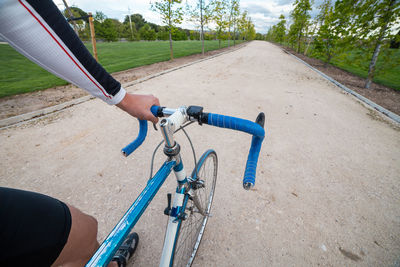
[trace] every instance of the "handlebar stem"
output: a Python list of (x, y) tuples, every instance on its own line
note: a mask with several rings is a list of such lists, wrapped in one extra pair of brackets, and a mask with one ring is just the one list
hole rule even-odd
[(179, 128), (188, 120), (188, 115), (187, 117), (186, 110), (187, 108), (183, 106), (183, 107), (178, 108), (174, 113), (167, 118), (165, 118), (160, 122), (160, 126), (161, 130), (165, 143), (166, 146), (170, 148), (174, 147), (175, 143), (173, 136), (175, 130)]

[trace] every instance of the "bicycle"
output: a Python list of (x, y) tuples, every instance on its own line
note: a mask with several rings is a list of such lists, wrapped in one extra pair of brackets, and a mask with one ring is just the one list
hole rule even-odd
[[(218, 161), (216, 152), (210, 148), (196, 161), (195, 152), (191, 141), (184, 128), (197, 121), (200, 125), (204, 124), (246, 132), (253, 135), (245, 170), (243, 181), (243, 186), (247, 191), (254, 186), (255, 182), (257, 162), (263, 139), (265, 134), (264, 128), (265, 116), (263, 112), (259, 114), (255, 122), (233, 117), (203, 112), (203, 107), (196, 106), (182, 107), (176, 109), (154, 106), (150, 109), (154, 116), (164, 117), (159, 124), (164, 141), (158, 145), (153, 154), (150, 178), (147, 185), (101, 245), (86, 266), (106, 266), (138, 220), (171, 172), (174, 171), (177, 181), (177, 186), (173, 201), (171, 206), (172, 194), (167, 194), (167, 208), (163, 211), (169, 218), (160, 262), (160, 266), (191, 266), (199, 246), (209, 216), (216, 183)], [(183, 130), (191, 145), (196, 166), (189, 177), (186, 174), (180, 153), (180, 146), (174, 139), (174, 133)], [(139, 120), (140, 127), (138, 137), (131, 143), (122, 149), (123, 155), (128, 156), (142, 144), (147, 134), (147, 121)], [(153, 177), (152, 177), (154, 156), (158, 148), (164, 142), (164, 153), (168, 158)]]

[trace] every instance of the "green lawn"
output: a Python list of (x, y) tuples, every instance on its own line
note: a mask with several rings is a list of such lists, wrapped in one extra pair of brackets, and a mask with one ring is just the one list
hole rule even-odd
[[(389, 68), (387, 68), (382, 72), (376, 74), (373, 80), (375, 82), (395, 89), (400, 91), (400, 49), (393, 49), (393, 57), (389, 58), (392, 63), (398, 62)], [(357, 51), (354, 50), (346, 53), (347, 60), (342, 60), (334, 58), (331, 63), (336, 66), (361, 77), (366, 78), (368, 74), (369, 61), (359, 62), (355, 59)], [(384, 58), (378, 56), (377, 69), (385, 66)]]
[[(6, 44), (0, 44), (0, 84), (0, 97), (2, 97), (45, 89), (59, 85), (63, 85), (67, 83), (44, 70), (15, 51), (13, 48)], [(156, 41), (152, 42), (126, 42), (104, 43), (98, 43), (97, 46), (99, 61), (108, 72), (116, 72), (140, 66), (168, 60), (169, 60), (169, 41)], [(176, 58), (198, 53), (201, 53), (201, 41), (178, 41), (173, 43), (174, 47), (174, 57)], [(218, 49), (218, 41), (205, 41), (205, 45), (206, 51), (214, 50)], [(228, 46), (228, 41), (221, 42), (222, 47)], [(91, 44), (87, 44), (88, 49), (91, 50)]]
[[(364, 59), (360, 61), (359, 53), (364, 53), (359, 49), (354, 49), (347, 51), (341, 55), (337, 55), (332, 58), (330, 64), (354, 74), (363, 78), (367, 78), (368, 72), (369, 63), (370, 58), (364, 57), (360, 57)], [(400, 49), (392, 49), (393, 54), (391, 58), (386, 60), (390, 60), (390, 67), (386, 68), (383, 72), (376, 73), (373, 81), (375, 82), (400, 91)], [(384, 60), (381, 53), (379, 57), (378, 56), (377, 69), (379, 69), (385, 65), (385, 58)], [(323, 59), (313, 54), (313, 46), (311, 45), (307, 56), (317, 58), (323, 60)], [(290, 47), (290, 44), (286, 43), (282, 43), (286, 47)]]

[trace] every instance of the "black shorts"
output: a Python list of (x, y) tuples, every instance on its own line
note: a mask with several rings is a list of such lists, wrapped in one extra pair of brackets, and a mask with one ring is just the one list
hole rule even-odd
[(13, 189), (0, 187), (0, 266), (51, 266), (57, 258), (66, 244), (69, 234), (71, 226), (71, 215), (67, 205), (60, 201), (50, 197), (41, 194)]

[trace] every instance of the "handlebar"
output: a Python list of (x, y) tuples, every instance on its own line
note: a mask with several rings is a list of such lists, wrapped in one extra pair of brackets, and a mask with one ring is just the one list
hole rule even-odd
[[(264, 112), (259, 114), (255, 122), (243, 119), (222, 115), (210, 113), (203, 113), (201, 107), (192, 106), (187, 109), (187, 114), (190, 120), (197, 120), (200, 124), (204, 123), (209, 125), (241, 131), (253, 135), (243, 179), (243, 187), (247, 190), (253, 187), (255, 183), (257, 164), (261, 147), (265, 134), (264, 126), (265, 120)], [(147, 121), (139, 120), (140, 124), (139, 136), (131, 143), (121, 150), (126, 157), (127, 156), (137, 149), (143, 142), (147, 134)], [(157, 117), (162, 117), (166, 115), (172, 115), (170, 114), (165, 114), (166, 109), (158, 106), (152, 106), (151, 109), (152, 114)]]
[(265, 133), (263, 126), (264, 126), (265, 117), (264, 113), (260, 113), (255, 122), (238, 118), (227, 116), (209, 113), (208, 118), (207, 124), (223, 128), (227, 128), (244, 132), (248, 133), (253, 135), (245, 169), (243, 181), (243, 187), (247, 190), (254, 186), (255, 182), (257, 165), (263, 139), (264, 139)]

